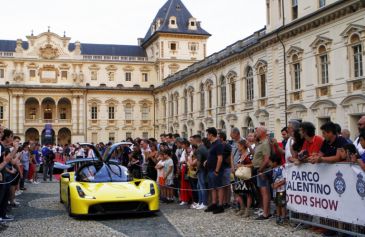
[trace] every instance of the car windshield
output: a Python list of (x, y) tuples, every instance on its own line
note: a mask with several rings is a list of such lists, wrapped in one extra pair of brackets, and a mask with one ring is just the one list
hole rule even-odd
[(104, 182), (127, 182), (132, 180), (132, 177), (130, 176), (127, 168), (119, 165), (113, 164), (101, 163), (103, 164), (93, 164), (83, 167), (78, 173), (78, 180), (82, 182), (91, 182), (95, 183)]

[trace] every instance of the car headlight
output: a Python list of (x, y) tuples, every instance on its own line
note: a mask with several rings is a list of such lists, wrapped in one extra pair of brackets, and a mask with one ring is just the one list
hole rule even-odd
[(155, 195), (156, 191), (155, 192), (154, 184), (151, 183), (150, 186), (150, 192), (144, 195), (144, 197), (149, 197)]
[(76, 186), (76, 187), (78, 194), (81, 198), (90, 199), (96, 199), (95, 197), (91, 196), (85, 194), (83, 190), (82, 190), (80, 186)]

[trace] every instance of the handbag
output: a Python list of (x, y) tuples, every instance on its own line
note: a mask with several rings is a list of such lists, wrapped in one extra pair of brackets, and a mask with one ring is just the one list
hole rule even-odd
[(252, 171), (251, 168), (247, 167), (242, 166), (244, 167), (239, 167), (235, 172), (235, 176), (240, 179), (244, 180), (248, 180), (251, 179), (252, 175)]

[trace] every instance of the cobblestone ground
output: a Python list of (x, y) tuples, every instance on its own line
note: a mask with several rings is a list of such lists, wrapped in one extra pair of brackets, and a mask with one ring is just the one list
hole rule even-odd
[(284, 226), (277, 226), (273, 220), (256, 222), (253, 218), (245, 219), (234, 216), (233, 211), (229, 210), (223, 214), (215, 215), (201, 211), (181, 207), (176, 204), (162, 205), (159, 213), (151, 215), (128, 215), (120, 216), (91, 218), (79, 220), (68, 217), (64, 205), (59, 203), (58, 188), (58, 183), (43, 183), (36, 185), (28, 185), (28, 190), (18, 197), (22, 207), (13, 210), (11, 214), (15, 216), (16, 221), (10, 223), (6, 226), (0, 226), (0, 236), (8, 237), (37, 236), (110, 236), (271, 236), (275, 237), (280, 236), (316, 236), (311, 232), (304, 230), (293, 232), (293, 228), (288, 225)]

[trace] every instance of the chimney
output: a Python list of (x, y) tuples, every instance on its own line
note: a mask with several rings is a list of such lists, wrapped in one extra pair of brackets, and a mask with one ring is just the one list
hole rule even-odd
[(141, 46), (143, 44), (144, 40), (143, 38), (139, 38), (137, 39), (138, 43), (138, 46)]

